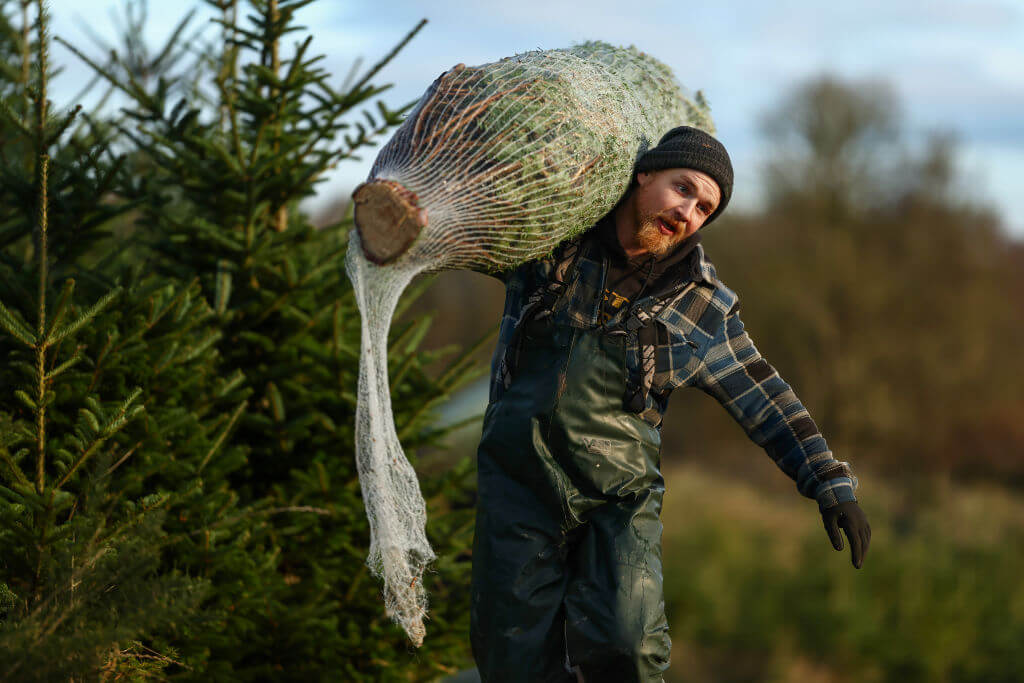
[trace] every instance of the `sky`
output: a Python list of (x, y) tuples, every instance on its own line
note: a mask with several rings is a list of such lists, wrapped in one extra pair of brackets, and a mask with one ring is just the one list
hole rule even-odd
[[(424, 17), (429, 22), (378, 76), (375, 82), (396, 84), (379, 97), (392, 107), (417, 99), (437, 76), (459, 62), (475, 66), (528, 50), (561, 48), (590, 39), (634, 46), (666, 63), (688, 90), (702, 90), (710, 102), (718, 137), (730, 152), (736, 173), (732, 205), (753, 209), (760, 200), (760, 169), (766, 153), (759, 122), (795, 86), (822, 73), (854, 81), (887, 80), (900, 102), (903, 139), (919, 146), (932, 131), (953, 132), (958, 141), (961, 189), (972, 199), (994, 204), (1011, 233), (1024, 240), (1024, 50), (1024, 3), (1020, 0), (860, 0), (854, 3), (823, 3), (818, 0), (671, 2), (660, 0), (591, 0), (587, 3), (557, 0), (516, 0), (464, 2), (449, 0), (393, 0), (383, 3), (319, 0), (299, 12), (299, 19), (313, 32), (312, 52), (325, 55), (324, 65), (340, 85), (356, 60), (362, 58), (362, 72), (383, 57)], [(88, 44), (84, 24), (97, 35), (113, 38), (121, 0), (49, 0), (54, 33), (76, 44)], [(339, 200), (367, 176), (375, 152), (369, 150), (361, 162), (345, 162), (322, 186), (313, 208)], [(193, 4), (174, 1), (152, 3), (145, 38), (158, 43)], [(59, 45), (52, 56), (67, 69), (50, 90), (56, 103), (73, 96), (90, 73)], [(197, 27), (207, 22), (211, 13), (202, 9), (193, 23)]]

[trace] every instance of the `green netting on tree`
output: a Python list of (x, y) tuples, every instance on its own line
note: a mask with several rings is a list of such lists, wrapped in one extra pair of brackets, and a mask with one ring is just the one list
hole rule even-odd
[(354, 191), (356, 231), (352, 234), (345, 265), (355, 290), (363, 325), (355, 432), (357, 468), (372, 535), (367, 565), (383, 581), (386, 610), (417, 646), (422, 643), (427, 602), (421, 575), (435, 556), (425, 534), (426, 512), (416, 476), (397, 438), (391, 410), (386, 356), (388, 330), (400, 294), (417, 273), (447, 269), (503, 270), (549, 253), (558, 243), (587, 229), (613, 207), (628, 187), (635, 160), (671, 128), (685, 123), (714, 132), (703, 97), (687, 98), (668, 67), (635, 49), (590, 42), (567, 49), (528, 52), (478, 67), (457, 66), (439, 76), (380, 153), (367, 180)]

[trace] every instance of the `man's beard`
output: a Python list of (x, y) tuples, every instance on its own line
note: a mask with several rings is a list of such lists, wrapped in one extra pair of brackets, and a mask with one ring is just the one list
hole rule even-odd
[(658, 216), (651, 214), (642, 216), (635, 236), (636, 242), (648, 252), (659, 257), (663, 256), (675, 246), (674, 236), (662, 235), (658, 222)]

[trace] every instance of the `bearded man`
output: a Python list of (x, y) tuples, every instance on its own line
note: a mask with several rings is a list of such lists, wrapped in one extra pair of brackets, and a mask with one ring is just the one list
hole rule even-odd
[(669, 663), (670, 642), (663, 598), (660, 514), (665, 483), (660, 471), (660, 430), (670, 393), (680, 387), (696, 387), (716, 398), (807, 498), (815, 499), (834, 549), (843, 549), (840, 526), (847, 534), (853, 566), (860, 568), (870, 539), (870, 527), (853, 494), (858, 484), (847, 463), (836, 460), (798, 396), (757, 351), (738, 316), (738, 296), (719, 280), (700, 243), (700, 232), (725, 211), (732, 192), (733, 169), (722, 143), (696, 127), (674, 127), (637, 160), (631, 185), (615, 208), (582, 235), (562, 243), (553, 254), (497, 275), (506, 285), (505, 309), (492, 364), (491, 386), (478, 453), (478, 497), (472, 571), (471, 636), (474, 656), (483, 682), (607, 681), (617, 683), (660, 680)]

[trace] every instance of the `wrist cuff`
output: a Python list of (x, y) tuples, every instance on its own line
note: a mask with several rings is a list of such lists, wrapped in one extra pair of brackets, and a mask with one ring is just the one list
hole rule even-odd
[(843, 502), (857, 502), (854, 492), (858, 484), (856, 476), (850, 477), (842, 476), (827, 480), (821, 484), (816, 492), (815, 497), (822, 512)]

